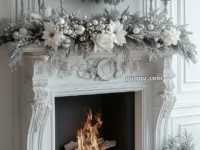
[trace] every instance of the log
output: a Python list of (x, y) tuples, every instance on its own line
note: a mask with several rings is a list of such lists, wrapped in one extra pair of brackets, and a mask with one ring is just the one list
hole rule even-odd
[[(100, 150), (104, 150), (108, 149), (112, 147), (115, 147), (116, 145), (116, 141), (104, 141), (104, 139), (103, 138), (99, 138), (97, 141), (98, 145), (100, 149)], [(65, 150), (79, 150), (78, 147), (78, 142), (74, 142), (72, 141), (64, 146)], [(88, 144), (89, 146), (89, 143)]]
[(100, 138), (97, 140), (97, 144), (100, 145), (104, 143), (104, 139), (102, 138)]
[(99, 146), (100, 150), (105, 150), (116, 146), (116, 141), (105, 141), (104, 143)]
[(64, 146), (65, 150), (76, 150), (74, 149), (78, 148), (78, 142), (75, 142), (71, 141), (71, 142), (67, 144)]
[[(99, 146), (104, 143), (104, 139), (103, 138), (99, 138), (98, 140), (97, 138), (97, 142), (98, 146)], [(92, 144), (90, 143), (86, 143), (87, 146), (90, 146)], [(78, 147), (74, 150), (79, 150)]]

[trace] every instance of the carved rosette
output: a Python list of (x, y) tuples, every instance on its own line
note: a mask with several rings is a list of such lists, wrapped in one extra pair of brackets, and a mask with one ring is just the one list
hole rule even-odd
[(167, 139), (167, 129), (168, 125), (169, 117), (176, 101), (177, 100), (176, 97), (174, 90), (175, 88), (175, 84), (173, 79), (175, 78), (175, 74), (172, 68), (172, 60), (173, 56), (172, 55), (168, 55), (159, 63), (157, 63), (156, 74), (156, 76), (161, 77), (164, 79), (161, 81), (155, 81), (154, 84), (154, 92), (153, 103), (152, 103), (154, 108), (160, 108), (160, 107), (157, 106), (162, 106), (161, 109), (156, 111), (158, 118), (156, 126), (156, 150), (161, 150), (166, 143)]
[(122, 61), (118, 61), (113, 58), (101, 58), (93, 59), (93, 58), (88, 60), (84, 63), (82, 62), (78, 62), (74, 67), (76, 70), (78, 76), (85, 79), (93, 79), (97, 80), (108, 81), (112, 79), (119, 78), (126, 74), (127, 73), (131, 73), (146, 69), (149, 63), (148, 59), (145, 57), (144, 57), (140, 60), (136, 60), (138, 61), (131, 60), (128, 62)]

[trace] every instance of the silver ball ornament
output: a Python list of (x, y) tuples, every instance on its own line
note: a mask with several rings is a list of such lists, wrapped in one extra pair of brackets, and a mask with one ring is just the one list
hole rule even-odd
[(76, 33), (79, 35), (83, 35), (85, 32), (85, 27), (81, 25), (79, 25), (76, 29)]
[(26, 28), (20, 28), (19, 33), (19, 34), (24, 36), (28, 34), (28, 32)]
[(129, 18), (125, 15), (123, 15), (122, 18), (123, 21), (125, 21)]
[(55, 22), (57, 23), (55, 24), (61, 25), (65, 24), (65, 19), (61, 17), (57, 17), (59, 18), (56, 18)]
[(156, 37), (154, 39), (155, 42), (158, 42), (159, 39)]
[(146, 27), (142, 24), (139, 24), (139, 26), (142, 30), (143, 29)]
[(158, 48), (162, 47), (161, 46), (160, 43), (157, 43), (156, 46)]
[(98, 21), (97, 20), (93, 20), (92, 22), (94, 25), (98, 25)]
[(68, 31), (70, 30), (64, 29), (64, 34), (68, 34), (69, 32)]
[(71, 39), (69, 38), (67, 38), (62, 42), (62, 46), (66, 48), (70, 47), (71, 43)]
[(92, 23), (87, 23), (86, 27), (87, 26), (88, 27), (92, 26)]
[(161, 28), (163, 31), (165, 29), (165, 25), (162, 25)]
[(106, 18), (102, 17), (99, 19), (103, 22), (107, 21), (106, 20)]
[(139, 34), (140, 30), (138, 27), (135, 27), (133, 30), (134, 35), (135, 34)]
[(19, 36), (19, 31), (18, 33), (17, 31), (13, 33), (13, 38), (15, 39), (19, 39), (20, 35)]
[(68, 34), (70, 35), (74, 32), (72, 30), (68, 30)]
[(153, 31), (154, 29), (154, 25), (153, 24), (149, 24), (148, 27), (148, 28), (149, 31)]
[(84, 18), (86, 20), (89, 18), (85, 15)]
[(101, 26), (102, 30), (103, 29), (106, 27), (103, 23)]

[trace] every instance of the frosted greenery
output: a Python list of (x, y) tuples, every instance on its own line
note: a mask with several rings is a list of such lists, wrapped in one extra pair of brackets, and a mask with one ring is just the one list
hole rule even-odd
[(168, 140), (168, 144), (164, 146), (163, 150), (194, 150), (195, 146), (195, 144), (193, 144), (193, 139), (192, 135), (187, 133), (187, 131), (185, 131), (182, 135), (180, 134), (176, 135), (178, 136), (173, 137), (169, 137)]
[[(175, 54), (177, 53), (181, 55), (189, 62), (196, 63), (196, 46), (191, 42), (189, 37), (192, 33), (186, 30), (186, 26), (180, 26), (174, 25), (171, 18), (167, 18), (166, 11), (160, 13), (156, 10), (142, 16), (140, 13), (132, 14), (129, 13), (129, 6), (121, 13), (115, 9), (108, 10), (104, 9), (102, 13), (95, 15), (90, 18), (86, 17), (83, 18), (79, 17), (79, 12), (65, 13), (68, 12), (63, 9), (64, 14), (61, 14), (61, 12), (55, 9), (51, 9), (50, 11), (46, 11), (49, 9), (44, 9), (41, 13), (35, 12), (29, 13), (26, 18), (24, 16), (19, 20), (19, 24), (14, 25), (10, 23), (4, 30), (4, 34), (0, 38), (0, 45), (9, 42), (14, 42), (13, 47), (10, 54), (9, 64), (11, 67), (16, 66), (19, 62), (25, 50), (29, 45), (34, 44), (44, 44), (44, 39), (42, 38), (44, 29), (44, 25), (47, 21), (56, 24), (57, 17), (62, 19), (62, 16), (67, 16), (68, 20), (67, 27), (71, 30), (73, 34), (64, 34), (65, 37), (70, 41), (69, 46), (60, 46), (56, 49), (65, 51), (66, 58), (67, 60), (71, 53), (75, 53), (84, 57), (88, 56), (93, 50), (94, 46), (94, 42), (91, 38), (95, 35), (100, 34), (105, 30), (104, 33), (108, 31), (111, 20), (114, 21), (119, 21), (123, 26), (123, 30), (127, 32), (125, 36), (126, 40), (126, 44), (122, 46), (116, 45), (113, 49), (113, 53), (118, 53), (122, 52), (126, 56), (128, 56), (130, 51), (133, 50), (143, 51), (149, 54), (149, 60), (152, 61), (163, 57), (170, 52)], [(178, 32), (178, 36), (177, 44), (170, 43), (170, 39), (176, 36), (176, 34), (172, 35), (172, 31), (174, 31)], [(84, 34), (80, 35), (77, 34), (75, 25), (86, 29), (85, 30)], [(52, 47), (46, 47), (49, 55), (53, 53)], [(107, 27), (104, 29), (98, 29), (97, 31), (98, 24)], [(21, 29), (26, 30), (25, 35), (19, 35)], [(166, 40), (163, 36), (164, 32), (166, 32), (164, 36), (169, 35), (172, 36)], [(63, 26), (57, 26), (61, 32), (63, 30)], [(88, 24), (92, 24), (92, 26), (88, 27)], [(78, 45), (78, 50), (74, 49)], [(94, 23), (98, 23), (97, 25), (93, 25)], [(30, 20), (29, 14), (32, 18)], [(169, 30), (174, 29), (171, 31)]]
[(124, 2), (126, 0), (81, 0), (84, 1), (88, 1), (98, 3), (104, 2), (104, 3), (113, 5), (117, 5), (121, 2)]

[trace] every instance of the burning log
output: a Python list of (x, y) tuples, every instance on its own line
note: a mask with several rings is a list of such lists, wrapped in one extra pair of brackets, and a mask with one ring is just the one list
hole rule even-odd
[[(104, 139), (103, 138), (99, 138), (97, 141), (98, 145), (100, 150), (105, 150), (116, 146), (116, 141), (104, 141)], [(74, 142), (72, 141), (64, 146), (65, 150), (79, 150), (78, 146), (78, 142)], [(87, 143), (88, 147), (92, 146), (90, 145), (92, 144)]]
[(101, 114), (99, 113), (95, 116), (95, 120), (98, 122), (94, 125), (92, 125), (93, 118), (91, 110), (90, 110), (88, 114), (88, 117), (83, 129), (78, 130), (77, 135), (77, 142), (73, 142), (73, 141), (69, 143), (64, 146), (65, 150), (105, 150), (116, 146), (116, 141), (104, 141), (103, 137), (98, 139), (98, 130), (102, 125)]

